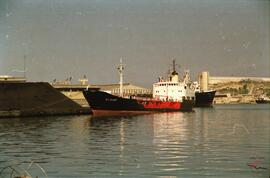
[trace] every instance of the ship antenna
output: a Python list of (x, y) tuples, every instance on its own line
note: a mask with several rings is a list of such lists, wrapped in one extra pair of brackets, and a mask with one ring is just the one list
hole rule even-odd
[(176, 62), (175, 64), (175, 59), (173, 59), (173, 72), (177, 71), (175, 70)]
[(120, 96), (123, 97), (123, 74), (124, 66), (122, 62), (122, 56), (120, 59), (120, 64), (117, 69), (118, 69), (120, 76), (120, 83), (119, 81), (120, 87)]

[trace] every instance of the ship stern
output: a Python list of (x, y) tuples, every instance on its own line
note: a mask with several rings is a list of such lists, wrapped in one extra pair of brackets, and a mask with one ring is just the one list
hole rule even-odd
[(180, 111), (185, 112), (192, 112), (194, 107), (194, 100), (184, 99), (182, 102), (181, 106)]

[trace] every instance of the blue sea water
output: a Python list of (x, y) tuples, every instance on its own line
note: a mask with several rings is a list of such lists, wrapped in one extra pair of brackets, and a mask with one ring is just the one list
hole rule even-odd
[[(124, 117), (103, 117), (81, 116), (49, 117), (18, 118), (0, 119), (0, 172), (0, 177), (10, 177), (11, 167), (22, 172), (26, 171), (33, 176), (46, 177), (38, 166), (43, 168), (49, 178), (62, 177), (136, 177), (179, 178), (215, 177), (222, 178), (252, 178), (257, 177), (264, 178), (269, 177), (270, 161), (270, 105), (216, 105), (212, 108), (197, 108), (191, 113), (161, 113)], [(20, 163), (32, 159), (36, 164)], [(12, 174), (16, 175), (15, 170)]]

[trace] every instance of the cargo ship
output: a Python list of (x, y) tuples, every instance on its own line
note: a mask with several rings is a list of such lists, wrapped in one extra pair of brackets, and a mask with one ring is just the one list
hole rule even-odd
[(216, 91), (212, 90), (213, 91), (201, 91), (195, 92), (195, 107), (211, 107), (213, 105), (213, 101), (215, 96)]
[(216, 91), (214, 90), (209, 90), (208, 87), (208, 83), (209, 73), (207, 72), (202, 72), (199, 77), (199, 82), (195, 81), (193, 81), (190, 79), (189, 72), (187, 69), (184, 74), (183, 81), (186, 85), (191, 91), (187, 93), (187, 96), (190, 97), (195, 98), (194, 103), (194, 107), (212, 107)]
[(189, 90), (186, 86), (184, 82), (178, 82), (178, 74), (175, 70), (171, 73), (170, 80), (164, 81), (159, 80), (157, 83), (153, 84), (153, 88), (154, 92), (152, 98), (130, 96), (126, 97), (123, 96), (123, 65), (121, 59), (118, 69), (120, 76), (120, 96), (113, 95), (104, 91), (99, 91), (101, 90), (95, 88), (93, 89), (87, 88), (83, 93), (90, 106), (92, 110), (94, 115), (107, 115), (130, 114), (138, 114), (156, 112), (167, 112), (178, 111), (189, 112), (193, 110), (194, 102), (194, 97), (192, 98), (186, 96), (187, 90)]

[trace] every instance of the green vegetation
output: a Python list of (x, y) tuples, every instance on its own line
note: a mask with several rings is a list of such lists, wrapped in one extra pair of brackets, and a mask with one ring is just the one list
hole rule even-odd
[(270, 97), (270, 89), (265, 89), (263, 90), (266, 95), (266, 96)]
[(249, 91), (247, 87), (247, 83), (246, 85), (245, 83), (241, 89), (240, 87), (238, 93), (241, 94), (248, 94)]
[(247, 84), (244, 84), (243, 87), (235, 88), (229, 88), (229, 87), (218, 90), (220, 93), (230, 93), (232, 95), (244, 94), (248, 94), (249, 92), (249, 90)]
[(224, 88), (218, 91), (221, 93), (230, 93), (232, 95), (238, 94), (238, 89), (234, 88)]

